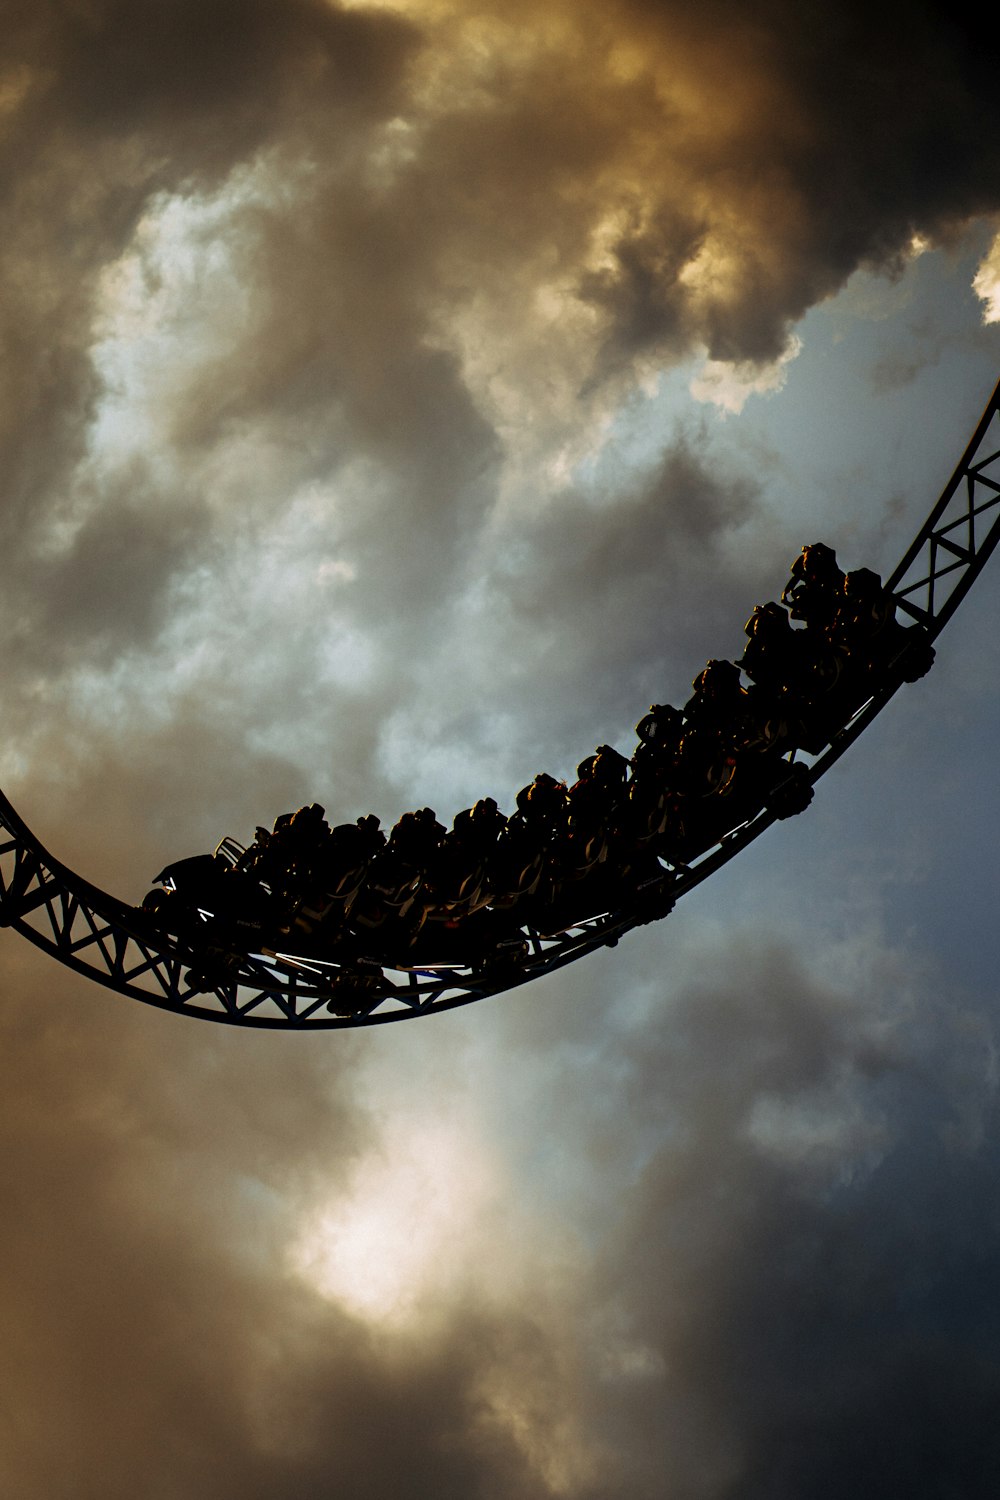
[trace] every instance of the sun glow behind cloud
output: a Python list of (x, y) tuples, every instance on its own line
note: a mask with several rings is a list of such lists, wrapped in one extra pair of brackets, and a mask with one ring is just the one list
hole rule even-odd
[(391, 1122), (376, 1150), (359, 1164), (347, 1196), (317, 1210), (290, 1249), (290, 1264), (309, 1285), (355, 1314), (379, 1326), (400, 1328), (426, 1316), (436, 1299), (468, 1277), (482, 1292), (502, 1274), (506, 1235), (495, 1238), (505, 1186), (503, 1168), (495, 1153), (449, 1117)]

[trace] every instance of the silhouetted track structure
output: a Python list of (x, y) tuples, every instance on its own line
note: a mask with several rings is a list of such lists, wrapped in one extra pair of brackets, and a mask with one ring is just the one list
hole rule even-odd
[[(0, 920), (67, 967), (130, 998), (181, 1014), (240, 1026), (276, 1029), (333, 1029), (386, 1023), (454, 1008), (524, 984), (618, 942), (629, 930), (667, 915), (677, 900), (731, 860), (775, 821), (776, 813), (765, 809), (734, 828), (685, 867), (667, 869), (619, 909), (604, 910), (549, 936), (525, 925), (525, 948), (514, 962), (492, 969), (465, 964), (381, 966), (358, 990), (352, 1014), (341, 1014), (346, 1008), (342, 992), (355, 971), (343, 962), (268, 951), (246, 953), (166, 933), (136, 909), (91, 884), (51, 856), (0, 792)], [(886, 584), (900, 614), (919, 624), (933, 641), (966, 595), (1000, 539), (1000, 387), (999, 383), (949, 483)], [(816, 755), (798, 754), (802, 772), (813, 785), (860, 735), (902, 684), (898, 676), (887, 675)]]

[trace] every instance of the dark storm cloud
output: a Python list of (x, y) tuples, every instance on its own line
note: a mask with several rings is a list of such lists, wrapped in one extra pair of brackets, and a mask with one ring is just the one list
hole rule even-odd
[[(299, 1), (7, 9), (6, 135), (0, 168), (7, 383), (3, 409), (8, 537), (20, 549), (44, 534), (69, 492), (104, 385), (88, 356), (99, 274), (129, 248), (137, 223), (168, 193), (211, 195), (256, 162), (263, 193), (250, 207), (233, 205), (217, 228), (248, 300), (211, 357), (166, 378), (160, 441), (183, 470), (181, 496), (201, 478), (192, 467), (243, 430), (267, 432), (284, 455), (270, 503), (278, 508), (298, 482), (354, 473), (350, 520), (333, 524), (367, 565), (365, 624), (379, 630), (403, 613), (407, 631), (432, 632), (432, 611), (462, 576), (495, 493), (514, 418), (494, 401), (496, 381), (517, 391), (542, 436), (563, 408), (591, 421), (644, 363), (676, 359), (703, 345), (717, 358), (768, 359), (781, 352), (791, 321), (838, 288), (859, 263), (895, 264), (915, 231), (941, 237), (970, 215), (996, 206), (991, 94), (977, 48), (930, 7), (872, 18), (852, 8), (635, 5), (547, 10), (545, 24), (517, 27), (470, 6), (407, 19)], [(92, 636), (99, 651), (158, 628), (172, 579), (203, 561), (215, 522), (193, 510), (162, 545), (154, 533), (175, 510), (178, 483), (137, 475), (136, 517), (151, 516), (141, 615), (126, 607)], [(79, 587), (56, 588), (37, 646), (79, 618), (81, 590), (93, 575), (92, 526), (79, 533)], [(567, 317), (551, 324), (537, 312), (545, 289), (562, 301)], [(486, 42), (470, 51), (464, 30), (477, 24)]]
[(72, 147), (80, 139), (90, 150), (106, 150), (115, 142), (141, 141), (149, 155), (143, 166), (163, 182), (182, 175), (216, 178), (250, 151), (287, 131), (317, 108), (344, 127), (381, 111), (394, 90), (414, 36), (396, 17), (346, 12), (314, 0), (222, 0), (209, 8), (187, 0), (160, 7), (151, 0), (98, 0), (84, 5), (4, 5), (6, 75), (17, 100), (6, 152), (10, 171), (43, 163), (54, 146)]
[(79, 652), (93, 661), (121, 652), (123, 639), (140, 649), (161, 624), (173, 570), (189, 562), (193, 543), (197, 545), (205, 528), (203, 509), (195, 502), (184, 503), (184, 499), (151, 491), (143, 476), (133, 475), (126, 495), (107, 493), (79, 528), (68, 551), (57, 560), (47, 558), (18, 580), (26, 596), (24, 608), (35, 612), (35, 618), (21, 622), (21, 649), (30, 661), (34, 642), (56, 640), (70, 657)]
[(647, 1376), (624, 1379), (608, 1401), (592, 1395), (594, 1419), (612, 1422), (615, 1452), (638, 1455), (619, 1492), (653, 1496), (716, 1496), (737, 1500), (792, 1496), (990, 1494), (1000, 1459), (990, 1412), (997, 1399), (1000, 1311), (992, 1270), (998, 1253), (996, 1089), (991, 1062), (996, 1043), (995, 1020), (972, 996), (954, 1000), (949, 1015), (938, 1008), (936, 976), (923, 978), (909, 995), (899, 966), (891, 976), (894, 1002), (863, 993), (850, 996), (783, 952), (748, 937), (711, 979), (690, 985), (663, 1022), (631, 1044), (629, 1118), (637, 1141), (654, 1115), (666, 1137), (649, 1158), (607, 1245), (603, 1281), (611, 1322), (646, 1352)]
[(524, 1493), (524, 1465), (502, 1424), (492, 1424), (477, 1395), (476, 1372), (493, 1357), (518, 1359), (516, 1331), (476, 1317), (386, 1355), (363, 1325), (316, 1297), (287, 1272), (283, 1259), (290, 1215), (315, 1191), (335, 1192), (371, 1131), (349, 1083), (358, 1048), (347, 1039), (334, 1053), (285, 1047), (275, 1039), (211, 1033), (111, 1003), (77, 1004), (72, 981), (51, 983), (46, 1016), (10, 992), (41, 982), (16, 949), (4, 965), (4, 1104), (0, 1126), (0, 1184), (7, 1228), (7, 1271), (0, 1294), (7, 1352), (0, 1375), (6, 1428), (0, 1470), (9, 1495), (60, 1497), (175, 1493), (320, 1499), (334, 1481), (349, 1493), (374, 1499), (402, 1491), (417, 1496)]
[[(13, 1495), (132, 1494), (138, 1472), (150, 1494), (323, 1496), (336, 1483), (375, 1500), (404, 1487), (408, 1494), (732, 1500), (846, 1492), (989, 1495), (998, 1463), (990, 1412), (997, 1393), (995, 1081), (988, 1066), (996, 1030), (980, 1005), (967, 998), (952, 1017), (935, 1016), (934, 979), (894, 968), (900, 1003), (849, 992), (747, 934), (737, 956), (706, 961), (660, 1016), (637, 1029), (623, 1008), (585, 1047), (563, 1020), (540, 1058), (533, 1029), (508, 1036), (508, 1110), (526, 1106), (554, 1148), (573, 1125), (572, 1176), (607, 1178), (583, 1212), (584, 1236), (603, 1245), (596, 1262), (555, 1278), (540, 1246), (527, 1247), (535, 1296), (474, 1305), (458, 1298), (410, 1336), (376, 1335), (289, 1275), (281, 1260), (290, 1217), (320, 1184), (335, 1191), (374, 1133), (349, 1084), (359, 1045), (303, 1049), (292, 1040), (222, 1034), (91, 998), (82, 1008), (59, 980), (44, 1011), (7, 996), (3, 1195), (8, 1207), (4, 1476)], [(555, 1012), (590, 1004), (587, 976), (548, 999)], [(7, 984), (22, 990), (35, 961), (16, 948), (5, 962)]]
[[(681, 629), (695, 599), (717, 571), (726, 542), (761, 506), (754, 484), (710, 472), (698, 451), (697, 440), (681, 439), (661, 456), (656, 469), (612, 504), (603, 503), (602, 497), (570, 490), (560, 495), (548, 509), (525, 526), (521, 539), (497, 570), (508, 582), (512, 611), (536, 626), (541, 620), (569, 620), (571, 628), (582, 629), (591, 615), (615, 621), (627, 638), (621, 645), (625, 656), (650, 637), (652, 625), (675, 615)], [(547, 571), (543, 586), (537, 575), (543, 568)]]
[[(998, 163), (990, 120), (993, 68), (979, 27), (962, 25), (962, 10), (932, 5), (871, 8), (859, 5), (713, 4), (693, 10), (662, 0), (626, 0), (619, 12), (626, 32), (648, 49), (650, 71), (668, 94), (674, 81), (694, 89), (698, 106), (679, 118), (662, 117), (662, 152), (647, 181), (649, 217), (624, 233), (600, 288), (602, 300), (617, 303), (613, 350), (655, 348), (682, 322), (690, 337), (704, 340), (713, 358), (774, 358), (783, 347), (789, 323), (839, 288), (859, 264), (890, 268), (904, 255), (914, 232), (945, 241), (970, 217), (995, 210)], [(676, 282), (675, 248), (697, 232), (692, 205), (699, 205), (703, 248), (721, 252), (721, 274), (708, 279), (700, 296)], [(675, 203), (686, 210), (688, 229), (679, 234), (669, 210)], [(656, 129), (651, 111), (639, 129)]]
[[(628, 732), (653, 699), (684, 703), (692, 680), (710, 656), (738, 658), (746, 641), (741, 627), (755, 604), (777, 595), (783, 582), (783, 553), (794, 554), (790, 539), (770, 520), (757, 483), (707, 465), (705, 435), (694, 429), (665, 450), (641, 481), (623, 485), (610, 503), (598, 478), (588, 490), (567, 489), (536, 517), (523, 522), (518, 534), (495, 560), (490, 611), (518, 669), (507, 684), (498, 678), (492, 684), (512, 713), (517, 692), (525, 693), (524, 667), (545, 682), (551, 718), (562, 724), (576, 720), (579, 734), (605, 736)], [(581, 739), (579, 757), (594, 748)], [(632, 742), (620, 746), (631, 754)]]
[[(287, 1262), (298, 1219), (315, 1199), (335, 1199), (378, 1134), (354, 1084), (365, 1047), (345, 1035), (333, 1047), (197, 1027), (95, 994), (80, 996), (74, 979), (53, 977), (25, 944), (3, 956), (5, 1090), (0, 1120), (0, 1187), (7, 1223), (6, 1267), (0, 1297), (7, 1353), (0, 1376), (6, 1430), (0, 1469), (7, 1494), (55, 1499), (144, 1493), (321, 1500), (333, 1485), (368, 1500), (394, 1495), (504, 1500), (556, 1493), (524, 1451), (526, 1430), (543, 1456), (551, 1444), (550, 1423), (573, 1416), (565, 1348), (551, 1340), (548, 1317), (507, 1305), (477, 1307), (462, 1298), (402, 1335), (370, 1328), (303, 1283)], [(445, 1261), (461, 1249), (447, 1240), (439, 1249)], [(405, 1243), (383, 1248), (406, 1257)]]

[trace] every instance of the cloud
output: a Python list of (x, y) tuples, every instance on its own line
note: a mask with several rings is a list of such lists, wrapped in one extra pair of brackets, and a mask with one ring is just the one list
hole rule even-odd
[[(778, 593), (802, 534), (768, 499), (769, 459), (727, 457), (710, 412), (684, 410), (628, 461), (620, 437), (664, 372), (704, 359), (717, 406), (775, 384), (798, 320), (862, 267), (898, 271), (917, 235), (936, 245), (998, 206), (994, 81), (980, 51), (942, 8), (638, 3), (487, 7), (465, 0), (350, 8), (315, 2), (10, 4), (0, 87), (0, 309), (5, 787), (57, 856), (129, 899), (162, 864), (318, 796), (337, 818), (509, 796), (542, 767), (564, 774), (600, 739), (622, 743), (651, 698), (681, 698), (708, 655), (736, 655), (751, 606)], [(823, 1493), (994, 1493), (995, 1034), (988, 1003), (966, 995), (942, 1016), (937, 973), (923, 974), (867, 926), (848, 956), (828, 936), (858, 914), (833, 902), (796, 960), (784, 909), (741, 936), (694, 916), (476, 1013), (329, 1039), (241, 1035), (140, 1009), (86, 989), (9, 935), (0, 952), (6, 1082), (0, 1101), (0, 1186), (7, 1213), (2, 1489), (15, 1497), (359, 1495), (746, 1500)], [(381, 1319), (356, 1259), (375, 1238), (383, 1292), (406, 1316)], [(783, 844), (788, 903), (802, 869)]]
[[(770, 385), (796, 318), (838, 289), (859, 264), (894, 266), (919, 234), (930, 243), (991, 205), (989, 94), (973, 49), (932, 7), (920, 8), (886, 46), (887, 22), (846, 11), (764, 9), (752, 19), (722, 3), (695, 17), (676, 5), (552, 6), (529, 24), (467, 3), (377, 11), (288, 0), (256, 7), (122, 6), (106, 2), (81, 12), (10, 9), (6, 161), (7, 395), (4, 402), (7, 542), (26, 562), (21, 591), (49, 596), (43, 617), (21, 598), (8, 606), (29, 621), (35, 662), (51, 647), (58, 672), (66, 638), (94, 660), (162, 633), (178, 588), (218, 589), (236, 526), (285, 514), (306, 486), (327, 487), (330, 549), (355, 570), (359, 616), (391, 657), (404, 637), (420, 652), (436, 650), (447, 631), (438, 602), (462, 589), (495, 525), (547, 502), (608, 439), (619, 403), (657, 369), (707, 348), (709, 380), (730, 406), (740, 399), (717, 376), (732, 366), (741, 389)], [(138, 525), (147, 531), (142, 574), (120, 582), (115, 556)], [(122, 607), (77, 628), (110, 594)], [(906, 80), (928, 77), (916, 99)]]
[[(17, 999), (5, 1007), (4, 1197), (9, 1207), (5, 1405), (14, 1420), (3, 1458), (11, 1494), (131, 1493), (138, 1473), (150, 1487), (219, 1495), (322, 1495), (334, 1475), (355, 1493), (550, 1495), (751, 1497), (907, 1486), (928, 1497), (952, 1481), (985, 1495), (995, 1456), (992, 1182), (996, 1159), (995, 1027), (985, 1006), (970, 995), (942, 1014), (935, 981), (889, 951), (880, 956), (884, 994), (832, 977), (869, 970), (871, 954), (817, 951), (808, 969), (781, 944), (745, 932), (730, 954), (699, 953), (665, 999), (661, 961), (645, 1007), (612, 1005), (592, 969), (547, 998), (562, 1023), (543, 1051), (514, 1017), (488, 1039), (481, 1025), (405, 1047), (427, 1086), (465, 1068), (419, 1130), (405, 1081), (395, 1102), (381, 1088), (400, 1061), (358, 1039), (302, 1047), (302, 1039), (241, 1036), (97, 1000), (81, 1009), (58, 979), (44, 1008)], [(332, 1237), (321, 1290), (301, 1262), (302, 1233)], [(350, 1272), (355, 1239), (380, 1233), (371, 1281)], [(8, 985), (22, 989), (36, 961), (20, 946), (4, 955)], [(411, 1237), (393, 1215), (438, 1177)], [(484, 1156), (481, 1127), (495, 1109), (510, 1123)], [(385, 1318), (371, 1300), (383, 1287), (406, 1316)], [(572, 1026), (581, 1008), (606, 1017), (602, 1028)], [(475, 1191), (447, 1204), (468, 1169)], [(524, 1179), (516, 1199), (503, 1184), (513, 1169)], [(908, 1439), (927, 1426), (918, 1464)], [(433, 1151), (433, 1129), (446, 1130), (447, 1150)]]
[(1000, 234), (993, 241), (987, 253), (980, 263), (973, 281), (973, 288), (984, 305), (982, 312), (983, 322), (988, 324), (1000, 321)]
[(783, 389), (788, 379), (788, 364), (801, 352), (802, 340), (795, 334), (783, 354), (769, 366), (735, 365), (720, 361), (706, 361), (699, 373), (691, 383), (691, 392), (696, 400), (710, 402), (725, 412), (738, 414), (752, 394), (769, 394)]
[[(693, 980), (651, 1025), (647, 1018), (627, 1045), (629, 1089), (618, 1096), (636, 1144), (655, 1118), (657, 1142), (608, 1223), (597, 1280), (586, 1292), (596, 1341), (603, 1342), (616, 1373), (589, 1395), (594, 1434), (617, 1455), (616, 1474), (606, 1493), (743, 1497), (884, 1492), (886, 1487), (933, 1495), (949, 1482), (985, 1495), (998, 1455), (986, 1412), (996, 1395), (994, 1296), (983, 1281), (997, 1235), (987, 1185), (996, 1171), (994, 1026), (986, 1008), (970, 1000), (941, 1015), (932, 982), (909, 988), (897, 961), (891, 998), (842, 990), (782, 951), (746, 935), (705, 981)], [(931, 1428), (916, 1454), (911, 1445), (927, 1421)]]

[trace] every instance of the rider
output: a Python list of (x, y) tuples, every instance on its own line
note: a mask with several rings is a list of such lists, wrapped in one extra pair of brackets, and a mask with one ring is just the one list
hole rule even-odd
[(792, 619), (803, 620), (810, 629), (825, 633), (832, 628), (842, 603), (844, 584), (844, 575), (837, 563), (834, 550), (821, 542), (804, 546), (791, 568), (791, 577), (781, 596), (781, 603), (789, 607)]

